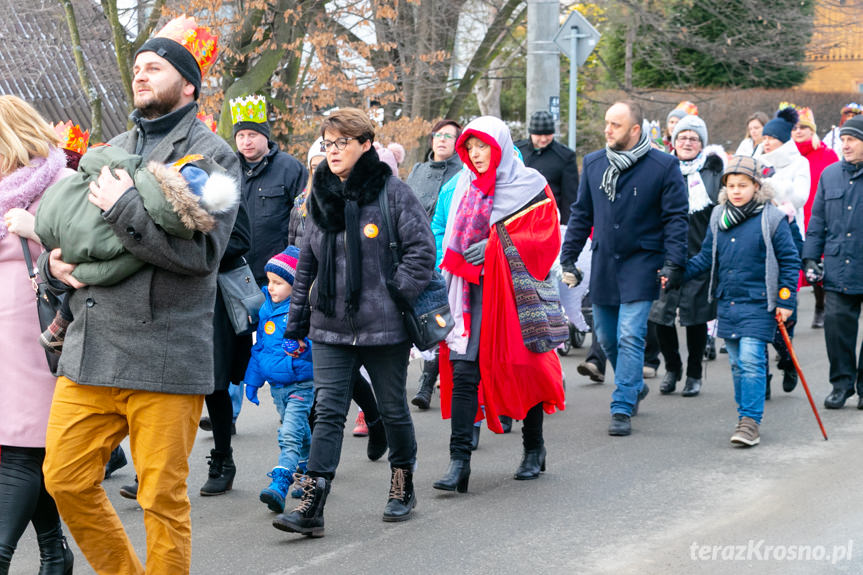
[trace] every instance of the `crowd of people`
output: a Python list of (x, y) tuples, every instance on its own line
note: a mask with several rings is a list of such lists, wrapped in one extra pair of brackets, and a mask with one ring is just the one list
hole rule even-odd
[[(545, 110), (531, 114), (527, 138), (516, 143), (503, 120), (485, 115), (465, 124), (445, 118), (432, 125), (427, 154), (400, 179), (404, 148), (376, 141), (376, 124), (366, 111), (346, 107), (327, 114), (304, 163), (281, 151), (271, 136), (265, 98), (251, 95), (230, 101), (235, 151), (198, 118), (200, 88), (215, 54), (195, 38), (207, 32), (189, 18), (147, 40), (133, 57), (134, 128), (89, 151), (79, 138), (63, 138), (32, 106), (16, 96), (0, 96), (0, 284), (5, 295), (0, 312), (0, 483), (0, 575), (8, 574), (17, 542), (30, 522), (37, 532), (43, 574), (71, 574), (75, 562), (62, 530), (61, 519), (97, 573), (189, 573), (192, 566), (188, 459), (199, 427), (214, 434), (203, 497), (229, 492), (237, 472), (231, 440), (243, 400), (258, 404), (259, 389), (268, 384), (279, 422), (279, 455), (259, 494), (277, 529), (314, 537), (324, 536), (324, 510), (335, 479), (351, 401), (362, 409), (354, 433), (368, 435), (368, 458), (388, 456), (391, 482), (381, 518), (389, 523), (409, 520), (418, 501), (414, 482), (417, 448), (410, 404), (427, 411), (440, 378), (441, 415), (450, 420), (449, 465), (433, 488), (466, 493), (481, 424), (500, 434), (522, 421), (522, 454), (512, 478), (535, 481), (546, 469), (543, 416), (565, 409), (564, 374), (555, 347), (578, 331), (593, 331), (593, 346), (577, 371), (601, 383), (608, 360), (614, 372), (608, 435), (627, 436), (661, 357), (666, 370), (658, 392), (674, 394), (685, 373), (681, 395), (696, 398), (704, 385), (702, 362), (720, 337), (730, 360), (738, 419), (730, 441), (741, 448), (757, 445), (770, 382), (768, 346), (775, 346), (785, 392), (798, 384), (792, 361), (776, 330), (781, 322), (793, 334), (799, 288), (812, 285), (815, 301), (813, 327), (824, 328), (832, 390), (823, 404), (837, 410), (856, 392), (863, 410), (863, 380), (855, 347), (863, 284), (858, 233), (863, 215), (858, 182), (863, 174), (863, 109), (853, 103), (842, 110), (840, 125), (820, 141), (812, 111), (782, 102), (773, 116), (753, 112), (735, 155), (709, 143), (707, 124), (691, 101), (672, 109), (662, 138), (650, 139), (639, 103), (617, 101), (605, 111), (605, 148), (585, 155), (580, 175), (574, 151), (555, 141), (555, 119)], [(421, 380), (409, 403), (406, 378), (413, 347), (403, 318), (440, 271), (454, 328), (423, 357)], [(128, 461), (119, 444), (128, 437), (137, 480), (120, 491), (140, 504), (147, 533), (146, 568), (138, 557), (100, 482)], [(40, 281), (59, 304), (52, 321), (42, 327), (32, 294)], [(227, 275), (239, 271), (252, 289), (239, 320)], [(571, 324), (562, 338), (547, 326), (557, 311)], [(678, 323), (686, 334), (686, 361), (681, 357)], [(538, 304), (522, 298), (532, 289)]]

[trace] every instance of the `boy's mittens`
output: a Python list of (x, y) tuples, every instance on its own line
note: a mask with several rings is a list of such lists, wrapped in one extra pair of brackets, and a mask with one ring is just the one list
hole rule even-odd
[(804, 259), (803, 266), (804, 272), (807, 280), (810, 284), (814, 284), (823, 280), (823, 265), (815, 260), (811, 259)]
[(583, 278), (583, 273), (576, 267), (574, 263), (568, 262), (561, 262), (562, 274), (562, 281), (571, 288), (578, 286), (581, 282)]
[(246, 384), (245, 387), (245, 394), (247, 399), (255, 405), (259, 405), (259, 401), (257, 397), (258, 392), (259, 388), (257, 387)]
[(665, 289), (667, 290), (680, 288), (684, 274), (684, 268), (670, 261), (666, 261), (659, 272), (658, 279), (661, 281), (662, 276), (666, 278), (666, 282)]

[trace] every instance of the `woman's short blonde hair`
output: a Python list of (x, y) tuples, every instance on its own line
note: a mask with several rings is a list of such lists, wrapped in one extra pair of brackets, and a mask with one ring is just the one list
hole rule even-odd
[(32, 106), (17, 96), (9, 95), (0, 95), (0, 174), (7, 174), (21, 167), (29, 165), (31, 160), (38, 157), (48, 157), (51, 147), (60, 144), (60, 138), (53, 129)]
[(330, 114), (323, 122), (321, 128), (321, 138), (327, 130), (339, 132), (342, 136), (355, 138), (362, 144), (367, 141), (373, 142), (375, 135), (375, 126), (367, 114), (361, 110), (356, 108), (342, 108)]

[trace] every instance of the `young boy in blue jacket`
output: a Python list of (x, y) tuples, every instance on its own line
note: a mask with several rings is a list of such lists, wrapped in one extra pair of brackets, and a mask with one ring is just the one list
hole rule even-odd
[(314, 400), (314, 389), (311, 347), (311, 341), (305, 339), (306, 348), (299, 354), (296, 341), (283, 339), (283, 334), (286, 327), (299, 249), (290, 245), (286, 250), (270, 259), (265, 267), (268, 285), (262, 289), (266, 299), (260, 311), (256, 340), (244, 379), (247, 399), (258, 405), (257, 392), (265, 382), (269, 382), (273, 400), (281, 420), (278, 436), (280, 451), (278, 463), (268, 475), (272, 480), (269, 486), (262, 490), (259, 497), (273, 512), (282, 513), (293, 478), (293, 473), (299, 468), (304, 473), (302, 466), (308, 458), (311, 438), (309, 416)]
[(737, 446), (750, 447), (760, 443), (759, 429), (764, 409), (766, 377), (766, 345), (773, 341), (777, 320), (786, 321), (794, 311), (800, 260), (785, 213), (771, 203), (772, 191), (769, 182), (763, 180), (765, 167), (749, 156), (733, 156), (724, 172), (718, 206), (713, 209), (708, 230), (699, 253), (688, 261), (685, 280), (710, 272), (711, 299), (717, 298), (718, 336), (725, 339), (734, 382), (735, 400), (738, 406), (738, 423), (730, 441)]

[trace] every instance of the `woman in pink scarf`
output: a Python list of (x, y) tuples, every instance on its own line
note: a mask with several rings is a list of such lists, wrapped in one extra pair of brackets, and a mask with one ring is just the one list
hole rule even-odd
[(45, 489), (41, 469), (45, 453), (45, 437), (55, 381), (48, 367), (44, 351), (39, 343), (40, 329), (33, 289), (27, 271), (21, 240), (28, 239), (30, 251), (34, 258), (41, 252), (41, 243), (33, 231), (34, 215), (39, 201), (48, 186), (74, 172), (66, 169), (66, 155), (57, 146), (59, 140), (54, 131), (32, 107), (16, 96), (0, 96), (0, 216), (0, 294), (0, 336), (4, 344), (0, 347), (0, 573), (7, 573), (17, 542), (30, 522), (35, 528), (42, 558), (40, 573), (60, 574), (71, 573), (73, 557), (62, 534), (59, 516), (54, 501)]
[(478, 407), (481, 395), (489, 428), (501, 434), (500, 415), (523, 420), (523, 459), (513, 478), (520, 480), (536, 479), (545, 468), (546, 452), (542, 435), (543, 413), (565, 408), (560, 362), (555, 352), (535, 353), (528, 351), (522, 339), (509, 266), (494, 225), (502, 221), (528, 271), (536, 278), (546, 278), (560, 247), (557, 206), (543, 176), (526, 166), (516, 156), (509, 130), (501, 120), (486, 116), (468, 123), (455, 148), (470, 172), (462, 175), (452, 198), (445, 236), (442, 267), (449, 285), (449, 301), (456, 324), (441, 351), (442, 416), (451, 417), (450, 464), (446, 475), (434, 484), (435, 489), (465, 492), (468, 486), (473, 422), (483, 416)]

